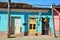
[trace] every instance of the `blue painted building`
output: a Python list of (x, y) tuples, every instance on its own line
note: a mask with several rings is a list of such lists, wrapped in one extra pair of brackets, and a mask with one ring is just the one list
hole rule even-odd
[[(32, 35), (32, 36), (39, 36), (39, 35), (54, 35), (53, 17), (52, 17), (52, 11), (51, 8), (36, 8), (36, 7), (32, 7), (31, 5), (28, 5), (28, 4), (16, 3), (16, 4), (15, 3), (10, 4), (12, 5), (12, 7), (10, 12), (10, 28), (8, 28), (8, 11), (6, 6), (7, 6), (5, 2), (5, 6), (4, 6), (4, 3), (2, 3), (3, 5), (2, 7), (0, 6), (0, 36), (1, 36), (1, 33), (4, 36), (8, 35), (8, 29), (10, 29), (10, 37), (11, 35), (17, 35), (17, 36), (28, 36), (28, 35), (31, 36)], [(47, 19), (44, 19), (48, 17), (49, 18), (49, 22), (47, 22), (48, 24), (45, 23), (45, 22), (42, 21), (45, 20), (46, 21)], [(44, 28), (45, 26), (43, 27), (43, 25), (46, 25), (47, 29)], [(22, 6), (22, 7), (20, 6), (19, 5), (24, 5), (24, 6)], [(18, 4), (20, 4), (18, 5)], [(0, 3), (1, 4), (1, 3)], [(15, 5), (15, 6), (14, 5)], [(21, 7), (21, 8), (20, 7)], [(27, 8), (26, 8), (27, 7)]]

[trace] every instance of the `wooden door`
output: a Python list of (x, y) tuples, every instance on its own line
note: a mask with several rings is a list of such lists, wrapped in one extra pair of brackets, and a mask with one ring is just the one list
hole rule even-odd
[(15, 18), (15, 34), (20, 34), (20, 19), (19, 18)]
[(28, 24), (29, 28), (29, 33), (31, 34), (35, 34), (36, 32), (36, 18), (30, 18), (29, 21), (29, 26)]
[(47, 16), (46, 18), (42, 18), (42, 35), (48, 35), (49, 31), (49, 18)]

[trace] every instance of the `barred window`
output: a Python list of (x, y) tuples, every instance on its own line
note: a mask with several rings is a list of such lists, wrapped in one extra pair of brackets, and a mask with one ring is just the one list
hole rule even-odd
[(33, 29), (36, 29), (36, 24), (33, 24)]
[(32, 29), (32, 24), (30, 24), (30, 29)]

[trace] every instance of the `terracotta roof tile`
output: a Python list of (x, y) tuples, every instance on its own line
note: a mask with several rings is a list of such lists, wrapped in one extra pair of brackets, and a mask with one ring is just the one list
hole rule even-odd
[[(14, 9), (39, 9), (37, 10), (44, 9), (52, 9), (50, 8), (41, 8), (35, 7), (26, 3), (11, 3), (11, 8)], [(8, 8), (8, 3), (6, 2), (0, 2), (0, 8)]]

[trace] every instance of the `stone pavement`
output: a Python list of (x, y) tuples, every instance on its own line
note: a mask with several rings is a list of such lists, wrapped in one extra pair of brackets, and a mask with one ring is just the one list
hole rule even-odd
[(60, 37), (56, 38), (49, 36), (23, 36), (25, 37), (21, 37), (11, 38), (0, 38), (0, 40), (60, 40)]

